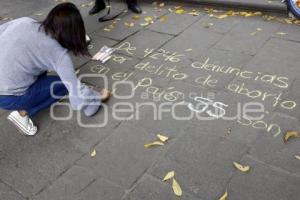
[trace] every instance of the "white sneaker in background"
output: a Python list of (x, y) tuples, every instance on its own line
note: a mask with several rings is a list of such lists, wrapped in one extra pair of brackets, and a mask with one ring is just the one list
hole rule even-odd
[(10, 113), (10, 115), (6, 118), (9, 120), (20, 130), (21, 130), (24, 135), (33, 136), (37, 133), (37, 128), (33, 123), (31, 119), (27, 116), (24, 117), (20, 115), (18, 111), (14, 111)]

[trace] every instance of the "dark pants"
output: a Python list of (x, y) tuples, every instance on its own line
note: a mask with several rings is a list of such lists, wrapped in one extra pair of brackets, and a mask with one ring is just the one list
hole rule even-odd
[[(51, 105), (59, 100), (59, 98), (65, 96), (68, 92), (61, 80), (58, 76), (48, 76), (45, 74), (39, 76), (35, 83), (33, 83), (23, 96), (0, 96), (0, 108), (7, 110), (25, 110), (31, 118), (33, 117), (40, 111), (51, 106)], [(50, 87), (53, 83), (53, 88)], [(52, 93), (50, 92), (52, 88)], [(54, 96), (51, 95), (54, 94)]]

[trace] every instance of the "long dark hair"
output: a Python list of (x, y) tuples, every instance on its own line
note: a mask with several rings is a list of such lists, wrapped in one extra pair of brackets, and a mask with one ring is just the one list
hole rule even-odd
[(83, 20), (79, 10), (73, 3), (62, 3), (53, 8), (49, 13), (46, 19), (41, 22), (41, 28), (43, 28), (46, 34), (50, 35), (59, 42), (61, 46), (65, 48), (74, 53), (74, 55), (79, 55), (90, 56), (89, 52), (87, 47), (88, 45), (86, 41), (86, 32)]

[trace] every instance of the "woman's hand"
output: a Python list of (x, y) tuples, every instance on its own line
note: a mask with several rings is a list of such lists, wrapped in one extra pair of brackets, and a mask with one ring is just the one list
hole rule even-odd
[(100, 92), (101, 97), (101, 101), (104, 102), (108, 101), (112, 94), (109, 90), (105, 89), (101, 89), (103, 90)]

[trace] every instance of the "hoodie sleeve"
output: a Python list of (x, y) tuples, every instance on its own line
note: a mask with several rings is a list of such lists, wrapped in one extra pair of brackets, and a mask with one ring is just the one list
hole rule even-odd
[(71, 59), (67, 52), (64, 52), (54, 68), (54, 69), (68, 90), (69, 92), (69, 97), (71, 105), (74, 110), (82, 110), (85, 114), (87, 116), (92, 116), (98, 111), (101, 104), (101, 98), (100, 93), (90, 89), (79, 81), (75, 73), (74, 67)]

